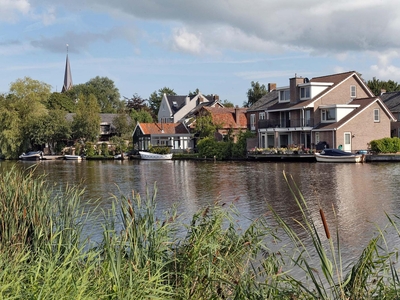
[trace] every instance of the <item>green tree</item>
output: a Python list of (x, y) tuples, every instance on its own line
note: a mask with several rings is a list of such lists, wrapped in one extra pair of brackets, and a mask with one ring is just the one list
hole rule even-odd
[(383, 89), (387, 92), (393, 92), (400, 91), (400, 85), (392, 80), (384, 81), (382, 81), (373, 76), (373, 79), (367, 81), (367, 85), (376, 96), (379, 96), (381, 93)]
[(244, 107), (251, 107), (251, 106), (265, 95), (269, 92), (268, 91), (264, 84), (262, 85), (258, 82), (251, 81), (251, 88), (248, 90), (247, 95), (248, 101), (243, 104)]
[(161, 104), (162, 99), (164, 94), (169, 95), (176, 95), (176, 94), (173, 89), (172, 89), (165, 87), (163, 88), (158, 90), (158, 91), (159, 92), (155, 91), (150, 95), (149, 99), (149, 103), (151, 114), (152, 115), (154, 120), (158, 120), (157, 119), (158, 112)]
[(48, 110), (49, 109), (56, 110), (62, 110), (71, 113), (75, 111), (75, 101), (74, 101), (64, 93), (59, 93), (55, 92), (50, 95), (47, 105)]
[(72, 122), (72, 134), (75, 139), (79, 139), (84, 142), (93, 142), (97, 141), (99, 133), (100, 127), (100, 108), (96, 99), (95, 95), (92, 94), (88, 96), (80, 95), (77, 105), (77, 109), (76, 114)]
[(47, 114), (40, 117), (32, 120), (30, 126), (28, 127), (27, 134), (30, 140), (31, 144), (35, 145), (39, 145), (48, 144), (52, 153), (53, 153), (57, 143), (58, 142), (62, 143), (66, 140), (70, 138), (71, 134), (71, 125), (66, 119), (66, 112), (61, 110), (50, 110)]
[(128, 115), (125, 113), (119, 113), (114, 117), (113, 122), (116, 131), (116, 135), (120, 137), (122, 136), (126, 137), (132, 134), (132, 128), (129, 115)]
[(10, 91), (8, 95), (2, 95), (0, 98), (0, 119), (2, 127), (0, 134), (0, 145), (1, 153), (7, 158), (17, 158), (20, 153), (29, 150), (32, 146), (28, 133), (30, 125), (35, 119), (45, 116), (48, 112), (46, 107), (50, 94), (50, 85), (27, 77), (23, 79), (18, 79), (10, 85)]
[(87, 97), (91, 94), (95, 96), (98, 102), (100, 109), (101, 113), (114, 113), (121, 110), (124, 106), (124, 102), (120, 100), (120, 95), (119, 90), (115, 87), (114, 82), (110, 79), (106, 77), (101, 77), (97, 76), (97, 77), (91, 79), (84, 84), (75, 85), (68, 91), (65, 93), (75, 102), (81, 94)]
[(234, 107), (234, 104), (226, 99), (222, 101), (222, 105), (223, 103), (224, 107), (229, 107), (227, 108), (231, 107)]
[(204, 138), (208, 137), (210, 138), (214, 138), (214, 135), (217, 130), (217, 126), (213, 124), (211, 115), (207, 115), (203, 116), (200, 116), (196, 118), (195, 127), (194, 131), (196, 136), (201, 139)]
[(134, 110), (131, 111), (130, 115), (132, 122), (132, 127), (135, 127), (137, 123), (151, 123), (153, 122), (153, 118), (151, 114), (146, 110), (142, 110), (144, 109), (138, 111)]

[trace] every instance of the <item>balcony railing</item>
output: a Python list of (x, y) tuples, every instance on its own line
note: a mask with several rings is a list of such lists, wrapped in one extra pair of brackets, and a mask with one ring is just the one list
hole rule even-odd
[(314, 127), (314, 119), (306, 119), (300, 118), (302, 119), (297, 119), (283, 120), (277, 119), (259, 120), (258, 123), (258, 128), (283, 128), (304, 127)]

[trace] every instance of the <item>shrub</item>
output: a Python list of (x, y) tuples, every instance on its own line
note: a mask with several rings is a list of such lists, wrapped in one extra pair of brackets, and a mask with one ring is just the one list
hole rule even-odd
[(373, 140), (370, 144), (371, 150), (377, 153), (396, 153), (400, 151), (400, 138), (396, 137), (392, 137), (394, 138), (385, 138), (377, 140)]

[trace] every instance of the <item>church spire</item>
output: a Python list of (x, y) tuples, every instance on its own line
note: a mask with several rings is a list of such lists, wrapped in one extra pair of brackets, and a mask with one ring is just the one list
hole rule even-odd
[(67, 91), (73, 87), (71, 71), (70, 67), (68, 55), (68, 44), (66, 45), (67, 49), (66, 64), (65, 69), (64, 82), (63, 87), (61, 92), (63, 92)]

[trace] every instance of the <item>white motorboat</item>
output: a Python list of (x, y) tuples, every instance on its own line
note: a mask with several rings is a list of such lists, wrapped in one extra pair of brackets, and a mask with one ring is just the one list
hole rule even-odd
[(41, 151), (29, 151), (31, 152), (23, 153), (19, 156), (19, 159), (24, 160), (28, 160), (32, 161), (41, 160), (43, 157), (43, 152)]
[(78, 155), (64, 155), (64, 158), (67, 160), (82, 160), (82, 156)]
[(173, 155), (172, 153), (166, 154), (160, 154), (148, 152), (143, 151), (139, 151), (139, 152), (141, 159), (148, 160), (171, 160)]
[(316, 153), (314, 154), (317, 161), (318, 162), (322, 162), (351, 163), (356, 163), (363, 162), (364, 156), (363, 154), (356, 154), (348, 152), (343, 151), (338, 149), (325, 149), (320, 152), (321, 153)]

